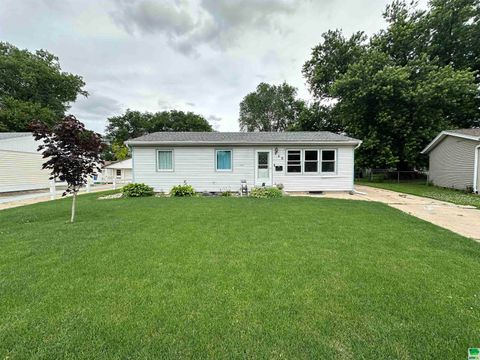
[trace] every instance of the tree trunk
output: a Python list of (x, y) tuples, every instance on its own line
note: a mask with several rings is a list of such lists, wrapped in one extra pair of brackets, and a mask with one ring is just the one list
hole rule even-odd
[(71, 216), (70, 223), (73, 223), (74, 221), (75, 215), (76, 199), (77, 193), (75, 190), (73, 193), (72, 205), (71, 212)]

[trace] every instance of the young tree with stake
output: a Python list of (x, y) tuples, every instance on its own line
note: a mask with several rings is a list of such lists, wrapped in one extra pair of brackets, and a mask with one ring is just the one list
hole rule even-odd
[(58, 179), (67, 183), (67, 190), (61, 195), (73, 194), (72, 206), (70, 222), (74, 222), (75, 217), (76, 197), (80, 188), (87, 183), (88, 178), (92, 176), (101, 170), (100, 166), (103, 162), (100, 156), (104, 146), (100, 135), (92, 131), (86, 129), (83, 123), (76, 119), (74, 115), (70, 115), (65, 117), (62, 121), (51, 128), (43, 122), (38, 121), (32, 122), (31, 127), (35, 140), (40, 140), (44, 142), (37, 150), (42, 151), (43, 157), (48, 159), (42, 166), (42, 168), (51, 170), (51, 175), (50, 179)]

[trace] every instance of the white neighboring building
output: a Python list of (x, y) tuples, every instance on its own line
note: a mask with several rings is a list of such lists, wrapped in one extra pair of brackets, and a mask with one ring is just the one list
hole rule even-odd
[[(101, 182), (111, 183), (115, 182), (116, 183), (128, 183), (132, 182), (132, 159), (125, 159), (127, 160), (119, 161), (115, 162), (108, 165), (103, 168), (101, 176)], [(94, 178), (95, 183), (99, 181)]]
[(0, 193), (5, 192), (33, 190), (49, 188), (50, 184), (49, 178), (50, 174), (48, 170), (42, 170), (42, 164), (46, 161), (37, 150), (39, 143), (35, 141), (31, 133), (27, 132), (22, 132), (16, 133), (12, 133), (0, 133)]
[(144, 183), (152, 187), (159, 192), (168, 192), (175, 185), (187, 183), (200, 192), (239, 191), (242, 181), (246, 181), (248, 188), (255, 186), (282, 184), (286, 191), (354, 191), (354, 150), (361, 144), (360, 140), (328, 132), (237, 132), (233, 133), (221, 132), (157, 132), (127, 141), (126, 144), (132, 149), (133, 169), (133, 182)]

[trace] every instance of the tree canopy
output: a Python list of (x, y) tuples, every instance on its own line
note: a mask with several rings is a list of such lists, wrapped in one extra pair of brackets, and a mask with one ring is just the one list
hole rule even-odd
[(478, 0), (432, 0), (429, 4), (429, 9), (424, 11), (402, 1), (395, 1), (388, 6), (384, 14), (388, 27), (368, 39), (361, 31), (347, 38), (338, 30), (324, 33), (320, 44), (313, 48), (310, 60), (305, 63), (303, 71), (312, 94), (318, 102), (327, 101), (332, 104), (327, 119), (348, 134), (364, 141), (359, 150), (358, 165), (372, 167), (396, 167), (400, 169), (407, 169), (424, 165), (420, 151), (439, 131), (450, 128), (472, 127), (480, 125), (479, 78), (480, 40), (480, 6)]
[(296, 98), (297, 89), (285, 83), (278, 85), (272, 85), (265, 83), (260, 83), (257, 87), (255, 91), (246, 95), (240, 104), (240, 114), (239, 121), (241, 130), (246, 131), (286, 131), (296, 123), (305, 107), (305, 102)]
[(128, 139), (144, 135), (149, 133), (163, 131), (213, 131), (212, 127), (205, 118), (192, 112), (186, 112), (174, 110), (153, 113), (136, 111), (128, 109), (122, 116), (115, 116), (108, 119), (108, 124), (106, 128), (106, 137), (114, 144), (121, 144)]
[(76, 100), (78, 95), (88, 96), (88, 94), (84, 89), (85, 83), (81, 77), (62, 71), (59, 63), (59, 59), (54, 55), (44, 50), (39, 50), (33, 53), (26, 50), (22, 50), (8, 43), (0, 42), (0, 131), (28, 131), (28, 126), (34, 118), (50, 125), (62, 120), (70, 103)]
[(67, 183), (67, 188), (63, 195), (64, 196), (69, 193), (73, 194), (71, 220), (73, 223), (75, 216), (75, 209), (76, 195), (81, 187), (86, 184), (90, 177), (101, 171), (100, 165), (102, 165), (101, 154), (104, 146), (100, 135), (92, 131), (86, 129), (83, 123), (76, 119), (73, 115), (69, 115), (52, 127), (38, 120), (31, 123), (29, 126), (33, 133), (35, 140), (41, 140), (41, 144), (37, 149), (42, 152), (43, 158), (47, 159), (41, 168), (51, 170), (51, 179), (58, 179)]

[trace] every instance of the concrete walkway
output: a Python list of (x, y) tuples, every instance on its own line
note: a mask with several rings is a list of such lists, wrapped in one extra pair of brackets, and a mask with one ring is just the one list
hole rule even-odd
[(480, 209), (470, 206), (457, 205), (446, 202), (397, 192), (360, 185), (356, 185), (356, 191), (366, 193), (351, 195), (347, 193), (327, 193), (323, 195), (315, 195), (321, 197), (374, 201), (381, 202), (414, 216), (467, 237), (480, 241)]
[[(49, 191), (45, 190), (46, 191), (32, 192), (16, 193), (12, 195), (4, 195), (0, 196), (0, 210), (32, 204), (42, 202), (53, 200), (51, 195)], [(111, 184), (107, 184), (103, 185), (92, 185), (89, 192), (96, 192), (101, 191), (112, 190), (113, 188)], [(63, 189), (56, 191), (55, 199), (58, 199), (62, 197)], [(85, 188), (81, 188), (79, 195), (87, 193), (86, 192)]]

